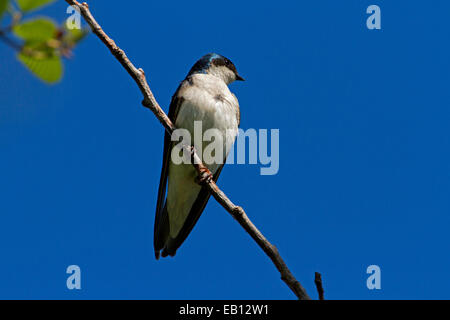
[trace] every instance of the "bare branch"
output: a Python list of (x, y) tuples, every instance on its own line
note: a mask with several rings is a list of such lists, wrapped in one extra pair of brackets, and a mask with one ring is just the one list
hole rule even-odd
[[(229, 199), (218, 187), (212, 179), (199, 179), (205, 187), (210, 191), (213, 196), (239, 223), (261, 248), (272, 261), (280, 273), (283, 280), (300, 300), (308, 300), (310, 299), (305, 290), (292, 274), (278, 252), (277, 248), (271, 244), (251, 222), (242, 208), (233, 204)], [(81, 4), (75, 0), (65, 0), (68, 4), (78, 8), (82, 15), (93, 31), (106, 46), (134, 80), (143, 94), (144, 99), (142, 104), (152, 111), (167, 131), (171, 134), (175, 129), (174, 125), (161, 108), (157, 102), (146, 80), (144, 71), (135, 67), (128, 58), (123, 50), (119, 48), (116, 44), (103, 30), (93, 17), (86, 2)], [(205, 173), (209, 171), (203, 164), (193, 148), (190, 148), (191, 155), (194, 160), (193, 164), (200, 177), (204, 177)]]
[(321, 275), (319, 272), (315, 272), (315, 281), (314, 281), (318, 292), (319, 298), (319, 300), (325, 300), (324, 297), (324, 292)]

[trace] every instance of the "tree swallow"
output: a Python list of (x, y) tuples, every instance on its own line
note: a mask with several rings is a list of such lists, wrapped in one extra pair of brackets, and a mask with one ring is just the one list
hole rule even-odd
[[(192, 141), (196, 141), (194, 126), (194, 122), (201, 121), (202, 127), (201, 136), (207, 130), (213, 128), (219, 130), (223, 137), (223, 160), (219, 163), (205, 164), (213, 176), (213, 180), (217, 181), (228, 154), (236, 138), (240, 121), (239, 103), (235, 95), (229, 91), (228, 85), (236, 80), (244, 80), (238, 73), (233, 63), (228, 59), (218, 54), (211, 53), (204, 56), (196, 62), (178, 88), (172, 98), (168, 116), (177, 128), (186, 129), (192, 137)], [(154, 247), (156, 259), (159, 259), (160, 253), (163, 257), (175, 255), (177, 250), (185, 240), (198, 220), (204, 209), (210, 196), (206, 188), (199, 185), (196, 181), (197, 173), (192, 164), (175, 164), (171, 158), (172, 150), (175, 144), (167, 132), (164, 139), (163, 162), (158, 193), (154, 230)], [(204, 149), (205, 143), (201, 140), (202, 144), (194, 148)]]

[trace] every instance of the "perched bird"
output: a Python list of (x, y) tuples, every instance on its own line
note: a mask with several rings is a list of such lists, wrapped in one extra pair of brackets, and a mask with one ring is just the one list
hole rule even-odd
[[(240, 118), (239, 104), (235, 95), (229, 91), (228, 85), (236, 80), (244, 80), (238, 73), (233, 63), (228, 59), (218, 54), (211, 53), (204, 56), (196, 62), (178, 88), (172, 98), (168, 116), (177, 128), (187, 129), (192, 138), (191, 142), (196, 140), (194, 129), (194, 121), (202, 121), (202, 133), (209, 129), (216, 128), (223, 136), (223, 161), (217, 163), (205, 164), (213, 176), (213, 180), (217, 181), (226, 159), (237, 135)], [(175, 164), (171, 158), (172, 150), (176, 142), (172, 142), (170, 136), (167, 132), (164, 139), (163, 162), (158, 193), (154, 230), (154, 247), (156, 259), (159, 259), (160, 253), (163, 257), (175, 255), (177, 250), (185, 240), (198, 220), (204, 209), (210, 196), (210, 194), (206, 188), (199, 185), (196, 181), (197, 174), (192, 164)], [(205, 142), (195, 148), (205, 148)]]

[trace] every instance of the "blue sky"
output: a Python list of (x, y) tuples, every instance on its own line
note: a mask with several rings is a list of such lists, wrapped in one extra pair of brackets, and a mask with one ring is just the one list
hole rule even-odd
[[(110, 1), (89, 1), (94, 15), (111, 37), (116, 40), (138, 67), (143, 67), (156, 98), (166, 111), (174, 90), (196, 60), (207, 52), (219, 52), (232, 60), (247, 81), (230, 85), (241, 104), (241, 128), (280, 129), (280, 172), (274, 176), (261, 176), (257, 165), (227, 165), (218, 184), (234, 202), (244, 207), (250, 218), (281, 253), (290, 269), (314, 298), (314, 271), (322, 272), (327, 299), (448, 299), (450, 258), (449, 253), (450, 123), (450, 56), (448, 16), (449, 1), (350, 1), (209, 2), (129, 2), (125, 5), (109, 6)], [(61, 83), (47, 87), (16, 62), (13, 51), (0, 43), (0, 298), (41, 299), (295, 299), (269, 260), (232, 218), (212, 199), (201, 219), (174, 259), (154, 260), (152, 243), (153, 223), (161, 162), (163, 130), (150, 112), (139, 105), (142, 98), (135, 84), (96, 37), (91, 35), (75, 50), (75, 57), (65, 63), (65, 75)], [(365, 9), (373, 3), (382, 7), (382, 30), (367, 30)], [(82, 290), (69, 291), (66, 287), (66, 267), (73, 264), (81, 266)], [(381, 290), (366, 289), (366, 268), (373, 263), (381, 267)], [(61, 22), (66, 16), (66, 3), (59, 1), (42, 12)]]

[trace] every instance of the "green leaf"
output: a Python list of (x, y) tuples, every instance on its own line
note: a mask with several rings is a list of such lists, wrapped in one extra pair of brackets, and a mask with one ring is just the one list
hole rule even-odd
[(85, 28), (81, 29), (69, 29), (65, 28), (65, 33), (63, 39), (63, 40), (67, 45), (72, 46), (76, 45), (79, 42), (85, 37), (86, 37), (90, 30)]
[(23, 12), (29, 12), (34, 10), (38, 8), (48, 4), (52, 2), (54, 2), (54, 0), (17, 0), (17, 2), (20, 8)]
[[(39, 51), (35, 49), (29, 47), (25, 47), (23, 51), (17, 56), (20, 61), (34, 74), (39, 78), (45, 82), (50, 83), (55, 83), (59, 81), (62, 77), (63, 71), (63, 65), (60, 57), (53, 52)], [(27, 53), (27, 48), (33, 51)]]
[(34, 42), (43, 42), (52, 39), (55, 35), (57, 31), (57, 27), (50, 19), (44, 18), (36, 18), (38, 19), (29, 20), (17, 25), (13, 29), (15, 35), (29, 43)]
[(6, 10), (8, 5), (9, 0), (0, 0), (0, 18), (1, 18), (3, 14)]

